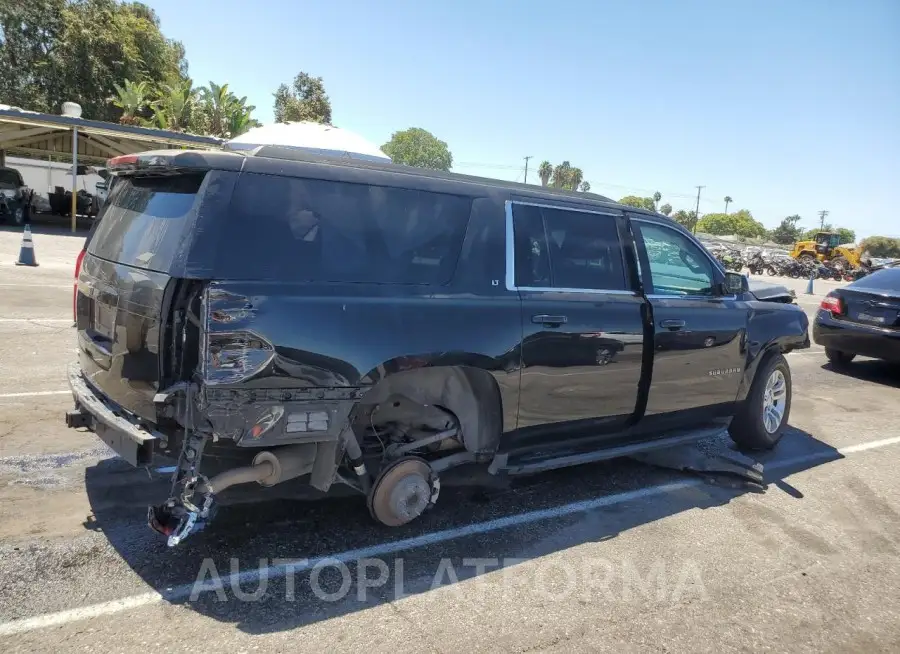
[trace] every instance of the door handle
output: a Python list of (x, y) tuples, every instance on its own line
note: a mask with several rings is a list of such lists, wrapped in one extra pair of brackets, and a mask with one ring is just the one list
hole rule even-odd
[(567, 317), (560, 315), (552, 315), (540, 314), (532, 316), (532, 323), (541, 324), (552, 326), (558, 326), (567, 323)]
[(677, 319), (667, 319), (661, 321), (660, 324), (661, 327), (669, 329), (675, 331), (679, 330), (685, 327), (685, 321)]

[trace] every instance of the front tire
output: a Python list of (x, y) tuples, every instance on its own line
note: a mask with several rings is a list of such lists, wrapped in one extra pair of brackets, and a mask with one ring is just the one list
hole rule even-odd
[(781, 438), (788, 423), (792, 397), (792, 388), (790, 368), (784, 356), (779, 353), (767, 357), (761, 364), (755, 376), (747, 397), (733, 418), (729, 431), (731, 438), (740, 448), (750, 450), (771, 450)]
[(855, 354), (836, 350), (832, 348), (825, 348), (825, 353), (827, 358), (832, 365), (839, 368), (849, 365), (855, 357)]

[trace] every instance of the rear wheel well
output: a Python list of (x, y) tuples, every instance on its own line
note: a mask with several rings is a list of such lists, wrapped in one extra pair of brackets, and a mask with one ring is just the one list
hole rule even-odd
[(490, 455), (496, 450), (502, 431), (503, 408), (499, 385), (488, 371), (466, 366), (420, 368), (394, 373), (379, 382), (361, 398), (353, 417), (354, 431), (361, 441), (366, 440), (366, 431), (387, 424), (400, 424), (403, 429), (433, 431), (455, 426), (460, 430), (456, 440), (467, 450), (477, 455)]

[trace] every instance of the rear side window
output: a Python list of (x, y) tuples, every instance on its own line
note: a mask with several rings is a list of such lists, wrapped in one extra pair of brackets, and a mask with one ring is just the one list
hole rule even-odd
[(320, 180), (245, 173), (240, 177), (232, 199), (231, 216), (222, 239), (216, 266), (217, 274), (235, 279), (295, 281), (392, 283), (438, 285), (449, 282), (455, 269), (471, 210), (471, 198), (424, 191)]
[(513, 221), (515, 244), (515, 281), (518, 288), (553, 288), (579, 290), (627, 290), (622, 250), (618, 237), (615, 216), (513, 203)]
[(173, 262), (182, 258), (187, 247), (188, 236), (193, 222), (192, 217), (204, 175), (200, 173), (174, 176), (140, 177), (123, 178), (116, 181), (104, 206), (88, 248), (89, 253), (100, 258), (147, 270), (168, 272)]

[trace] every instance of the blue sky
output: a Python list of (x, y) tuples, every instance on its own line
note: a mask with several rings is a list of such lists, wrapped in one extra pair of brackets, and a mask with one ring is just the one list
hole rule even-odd
[(522, 181), (523, 156), (532, 155), (532, 170), (542, 160), (569, 161), (583, 170), (594, 191), (613, 197), (658, 191), (676, 208), (693, 208), (697, 185), (702, 183), (701, 214), (721, 210), (725, 194), (771, 228), (787, 215), (799, 213), (806, 228), (818, 225), (817, 211), (827, 209), (832, 223), (856, 229), (858, 236), (877, 234), (900, 236), (900, 224), (895, 211), (900, 189), (900, 0), (822, 0), (666, 0), (535, 2), (530, 0), (328, 1), (144, 0), (158, 12), (165, 35), (183, 41), (195, 83), (224, 82), (258, 108), (256, 116), (265, 123), (272, 120), (272, 91), (302, 70), (322, 78), (332, 102), (334, 124), (357, 132), (380, 145), (396, 130), (424, 127), (449, 144), (457, 172)]

